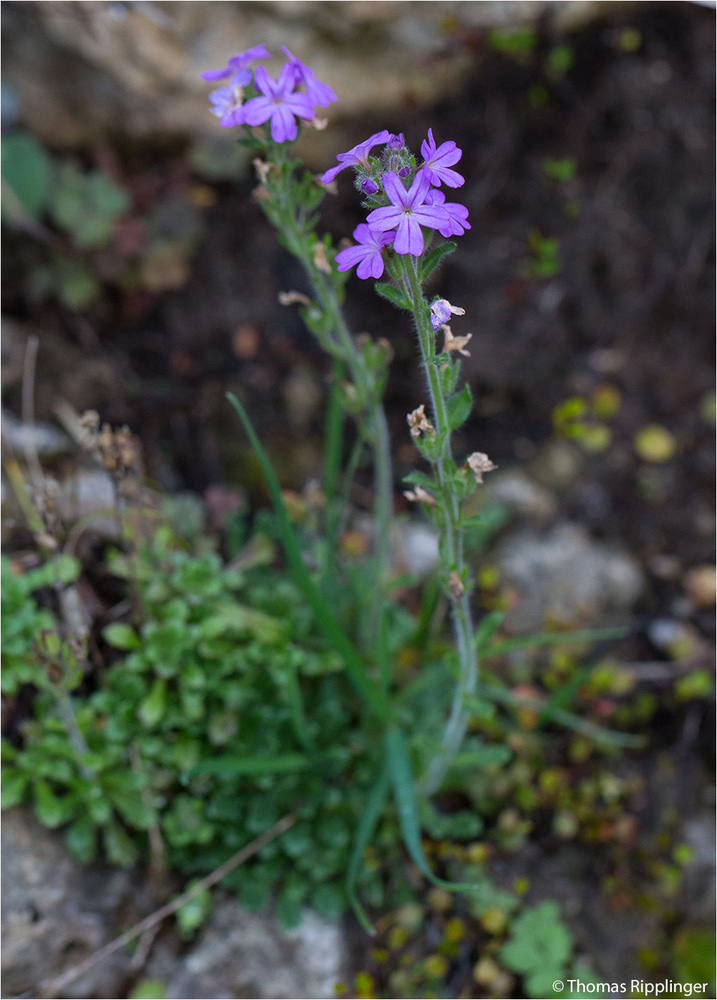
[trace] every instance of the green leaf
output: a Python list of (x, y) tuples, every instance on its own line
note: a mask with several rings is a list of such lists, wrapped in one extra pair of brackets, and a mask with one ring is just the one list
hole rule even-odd
[(419, 471), (414, 471), (403, 477), (403, 481), (412, 484), (419, 485), (428, 490), (436, 491), (437, 486), (436, 482), (429, 476)]
[(505, 640), (483, 649), (482, 654), (484, 658), (488, 658), (519, 650), (558, 645), (601, 642), (624, 637), (627, 630), (623, 628), (600, 628), (596, 629), (580, 630), (568, 632), (542, 633), (535, 635)]
[(546, 900), (537, 906), (525, 909), (515, 920), (511, 929), (511, 937), (499, 952), (500, 959), (512, 971), (525, 974), (536, 972), (546, 968), (559, 968), (566, 963), (572, 952), (572, 941), (569, 931), (560, 918), (558, 904), (552, 900)]
[(247, 634), (264, 644), (271, 645), (283, 642), (286, 637), (286, 628), (282, 622), (261, 611), (240, 605), (227, 603), (218, 606), (216, 613), (205, 619), (200, 626), (202, 637), (212, 638), (229, 633)]
[(469, 417), (473, 404), (470, 387), (467, 382), (461, 390), (448, 400), (448, 421), (451, 431), (457, 430)]
[[(211, 910), (211, 894), (208, 888), (199, 893), (178, 909), (176, 913), (176, 919), (180, 936), (187, 941), (195, 932), (209, 917)], [(191, 888), (197, 881), (188, 883), (187, 889)]]
[(143, 801), (140, 790), (110, 788), (107, 793), (111, 802), (126, 823), (133, 828), (139, 830), (147, 830), (153, 825), (156, 819), (155, 813), (152, 807)]
[(28, 781), (27, 775), (18, 769), (11, 767), (3, 768), (1, 794), (1, 809), (11, 808), (22, 801)]
[[(50, 158), (44, 149), (33, 136), (25, 134), (16, 134), (5, 137), (2, 142), (1, 161), (2, 182), (8, 186), (26, 213), (34, 219), (39, 218), (46, 203), (52, 166)], [(4, 214), (11, 214), (11, 208), (4, 206)]]
[(299, 873), (294, 873), (287, 878), (278, 900), (277, 913), (280, 923), (284, 930), (291, 930), (300, 924), (302, 916), (302, 905), (308, 893), (309, 884)]
[(65, 833), (65, 842), (71, 854), (82, 864), (87, 864), (95, 858), (97, 848), (96, 837), (96, 830), (94, 825), (86, 816), (77, 820), (69, 826)]
[(429, 252), (420, 264), (419, 278), (420, 282), (425, 281), (442, 261), (447, 256), (453, 253), (457, 249), (457, 245), (454, 241), (449, 241), (438, 246)]
[(136, 985), (128, 995), (129, 1000), (166, 1000), (167, 995), (165, 983), (160, 979), (143, 979)]
[(423, 852), (415, 786), (405, 737), (401, 731), (392, 725), (386, 732), (385, 739), (387, 765), (396, 803), (404, 843), (413, 861), (422, 873), (434, 884), (455, 891), (471, 889), (471, 884), (451, 883), (437, 877), (430, 869)]
[(314, 613), (316, 623), (335, 650), (343, 659), (349, 677), (374, 714), (385, 721), (390, 715), (390, 705), (384, 693), (367, 674), (360, 655), (341, 625), (326, 599), (322, 596), (313, 582), (302, 557), (301, 549), (286, 509), (279, 484), (270, 462), (256, 435), (243, 406), (233, 394), (228, 393), (227, 398), (238, 414), (247, 435), (261, 465), (277, 520), (283, 547), (296, 583)]
[(345, 910), (345, 899), (339, 888), (332, 883), (319, 885), (314, 891), (310, 899), (310, 906), (325, 920), (333, 923), (339, 920)]
[(103, 637), (107, 643), (115, 648), (122, 650), (135, 650), (141, 648), (142, 643), (138, 635), (132, 627), (123, 623), (114, 623), (105, 627), (102, 632)]
[(481, 621), (476, 631), (474, 641), (476, 650), (478, 655), (482, 656), (484, 651), (499, 628), (505, 616), (505, 612), (499, 611), (494, 611), (485, 616)]
[(381, 282), (377, 282), (374, 286), (375, 291), (382, 297), (390, 302), (399, 309), (410, 311), (412, 308), (411, 303), (403, 291), (387, 283)]
[(132, 840), (118, 824), (112, 824), (103, 830), (103, 844), (108, 860), (119, 867), (129, 867), (134, 864), (138, 856), (137, 848)]
[(62, 799), (56, 796), (48, 782), (43, 779), (38, 779), (34, 785), (34, 799), (35, 813), (39, 821), (46, 827), (55, 828), (68, 820), (72, 811), (72, 803), (67, 799)]
[(294, 753), (270, 757), (254, 756), (237, 757), (227, 756), (202, 760), (191, 769), (189, 773), (193, 775), (209, 774), (224, 778), (290, 773), (303, 770), (309, 767), (310, 761), (306, 755)]
[(164, 714), (166, 703), (166, 692), (167, 684), (165, 678), (158, 678), (154, 683), (150, 692), (142, 701), (137, 711), (137, 715), (144, 726), (150, 728), (156, 725), (161, 719)]
[(384, 808), (390, 787), (389, 771), (385, 766), (381, 771), (377, 780), (369, 792), (359, 824), (347, 867), (346, 882), (346, 892), (351, 908), (362, 926), (368, 933), (374, 935), (375, 931), (358, 899), (356, 892), (356, 884), (363, 860), (364, 853), (369, 844)]

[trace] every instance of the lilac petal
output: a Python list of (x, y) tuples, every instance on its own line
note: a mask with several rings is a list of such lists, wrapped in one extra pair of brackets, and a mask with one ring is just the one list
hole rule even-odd
[(403, 212), (395, 207), (391, 206), (385, 206), (373, 210), (367, 217), (367, 221), (370, 227), (380, 232), (395, 229), (399, 222), (404, 216)]
[(313, 119), (314, 115), (313, 106), (305, 94), (296, 93), (287, 95), (284, 100), (283, 105), (291, 110), (294, 114), (307, 119)]
[(268, 98), (276, 97), (276, 84), (263, 66), (259, 65), (256, 69), (254, 75), (255, 86)]
[(230, 82), (232, 86), (237, 86), (244, 87), (248, 86), (252, 78), (252, 72), (247, 68), (242, 68), (234, 74)]
[(304, 75), (303, 80), (306, 90), (306, 94), (312, 104), (324, 108), (328, 107), (330, 103), (338, 100), (337, 96), (331, 87), (316, 78), (312, 71), (307, 69)]
[(330, 168), (321, 175), (320, 179), (321, 185), (327, 185), (343, 170), (347, 168), (350, 164), (346, 163), (342, 163), (337, 166)]
[(431, 206), (423, 205), (413, 211), (412, 217), (420, 224), (434, 229), (445, 223), (446, 217), (446, 212), (444, 206)]
[(241, 54), (243, 61), (248, 62), (258, 59), (267, 58), (265, 59), (271, 58), (271, 55), (263, 45), (259, 44), (245, 51)]
[(431, 159), (436, 149), (436, 145), (433, 136), (432, 128), (428, 128), (428, 140), (423, 140), (421, 147), (421, 155), (426, 162)]
[(271, 98), (267, 96), (253, 98), (247, 101), (244, 106), (244, 121), (247, 125), (254, 126), (262, 124), (268, 120), (272, 115), (275, 107)]
[(278, 143), (282, 143), (288, 140), (293, 141), (297, 135), (297, 129), (296, 120), (290, 109), (284, 104), (274, 105), (274, 110), (271, 119), (271, 131), (272, 139)]
[(211, 82), (224, 79), (230, 76), (232, 71), (228, 66), (218, 70), (211, 70), (203, 72), (200, 75), (203, 80)]
[(413, 216), (408, 216), (402, 213), (394, 243), (394, 248), (397, 253), (404, 254), (408, 253), (416, 256), (420, 256), (424, 248), (424, 240), (420, 226)]
[(391, 171), (386, 173), (382, 178), (384, 190), (387, 196), (394, 206), (402, 208), (407, 207), (411, 204), (411, 193), (413, 192), (415, 183), (408, 192), (395, 173)]
[(383, 274), (384, 268), (384, 262), (380, 251), (367, 256), (357, 267), (357, 276), (362, 279), (368, 279), (369, 277), (378, 278)]
[(345, 271), (358, 264), (363, 261), (366, 255), (366, 247), (362, 245), (345, 248), (345, 249), (338, 252), (335, 258), (337, 265), (339, 271)]
[(281, 69), (276, 84), (276, 95), (287, 96), (294, 90), (296, 82), (295, 66), (291, 63), (285, 63)]

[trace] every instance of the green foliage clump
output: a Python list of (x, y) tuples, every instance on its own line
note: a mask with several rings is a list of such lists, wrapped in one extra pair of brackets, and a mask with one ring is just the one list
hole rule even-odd
[[(363, 804), (366, 762), (372, 759), (367, 737), (356, 728), (355, 699), (341, 675), (341, 661), (317, 634), (310, 613), (292, 582), (264, 564), (272, 548), (256, 546), (259, 564), (239, 570), (223, 565), (219, 557), (199, 544), (196, 552), (187, 551), (168, 528), (159, 528), (152, 544), (131, 556), (115, 554), (110, 563), (115, 574), (135, 579), (143, 614), (136, 626), (117, 622), (104, 629), (106, 642), (127, 654), (109, 667), (101, 687), (71, 708), (79, 735), (74, 741), (56, 699), (32, 675), (31, 629), (51, 621), (28, 600), (23, 628), (11, 649), (16, 661), (13, 675), (37, 685), (34, 718), (25, 724), (23, 748), (7, 747), (6, 783), (15, 791), (9, 804), (30, 799), (41, 822), (52, 827), (66, 825), (66, 845), (79, 860), (92, 860), (100, 844), (111, 862), (126, 866), (137, 860), (151, 829), (158, 830), (170, 863), (189, 873), (209, 872), (288, 812), (297, 815), (297, 823), (280, 839), (227, 879), (247, 909), (259, 908), (278, 887), (280, 917), (286, 927), (297, 923), (304, 904), (335, 920), (344, 908), (343, 881), (354, 829)], [(9, 575), (9, 598), (16, 602), (41, 580), (28, 574), (30, 579)], [(184, 913), (184, 930), (196, 926), (197, 913)]]
[(40, 608), (32, 595), (40, 589), (70, 582), (78, 576), (80, 567), (77, 560), (67, 556), (61, 556), (43, 566), (26, 573), (15, 572), (9, 559), (2, 556), (1, 632), (2, 654), (2, 690), (4, 694), (15, 694), (22, 684), (32, 684), (41, 688), (46, 682), (38, 657), (35, 642), (44, 632), (56, 633), (56, 622), (53, 613), (47, 609)]

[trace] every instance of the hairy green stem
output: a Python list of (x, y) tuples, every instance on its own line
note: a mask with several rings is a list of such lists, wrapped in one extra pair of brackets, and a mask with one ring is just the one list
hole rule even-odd
[(375, 490), (374, 512), (375, 594), (375, 627), (378, 628), (381, 604), (388, 574), (390, 551), (390, 528), (393, 511), (393, 486), (392, 463), (388, 427), (381, 399), (377, 398), (374, 381), (349, 330), (335, 289), (325, 273), (319, 267), (302, 236), (303, 219), (290, 198), (290, 183), (277, 185), (281, 217), (280, 226), (290, 252), (301, 262), (312, 285), (320, 309), (329, 319), (333, 338), (331, 342), (323, 345), (336, 358), (340, 358), (347, 366), (351, 376), (366, 404), (364, 419), (364, 431), (372, 446)]
[[(435, 358), (434, 335), (430, 319), (430, 308), (423, 295), (415, 257), (404, 257), (402, 285), (411, 302), (416, 324), (424, 370), (426, 374), (437, 438), (440, 450), (434, 462), (441, 503), (442, 558), (447, 575), (455, 572), (462, 580), (465, 566), (463, 536), (460, 526), (460, 508), (457, 496), (448, 479), (448, 467), (452, 469), (451, 436), (447, 405), (438, 368), (430, 359)], [(476, 691), (478, 664), (473, 637), (473, 626), (468, 592), (458, 595), (452, 593), (452, 618), (459, 668), (458, 679), (448, 720), (443, 733), (440, 750), (435, 754), (419, 783), (419, 792), (424, 795), (433, 794), (440, 786), (465, 737), (470, 714), (465, 706), (466, 698)]]

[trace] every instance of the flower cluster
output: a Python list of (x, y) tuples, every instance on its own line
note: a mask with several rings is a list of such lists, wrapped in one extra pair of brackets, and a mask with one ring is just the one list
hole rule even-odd
[[(227, 80), (226, 84), (212, 91), (209, 96), (212, 113), (218, 117), (223, 128), (238, 125), (258, 126), (270, 121), (271, 136), (274, 142), (281, 143), (295, 140), (298, 134), (297, 119), (313, 120), (315, 107), (328, 107), (329, 103), (338, 99), (330, 87), (316, 78), (311, 68), (305, 65), (286, 48), (282, 48), (287, 60), (275, 81), (261, 64), (252, 72), (249, 65), (258, 60), (270, 58), (270, 53), (260, 44), (232, 57), (223, 68), (202, 73), (202, 78), (208, 81)], [(245, 100), (247, 90), (250, 96)], [(296, 87), (304, 87), (303, 92)]]
[[(438, 188), (443, 184), (454, 189), (464, 184), (464, 179), (453, 167), (463, 154), (452, 140), (437, 146), (431, 128), (421, 147), (422, 164), (417, 168), (415, 159), (405, 146), (403, 135), (396, 136), (385, 130), (374, 134), (348, 151), (337, 155), (338, 164), (325, 172), (320, 179), (324, 185), (331, 183), (342, 170), (353, 166), (357, 173), (357, 187), (366, 199), (365, 205), (371, 209), (365, 222), (355, 229), (353, 235), (358, 244), (336, 254), (337, 270), (345, 271), (356, 265), (359, 278), (379, 278), (384, 272), (384, 251), (391, 245), (395, 253), (421, 257), (426, 246), (425, 230), (438, 232), (445, 238), (462, 234), (470, 227), (467, 208), (459, 203), (446, 202), (445, 194)], [(385, 145), (381, 159), (369, 155), (376, 145)]]

